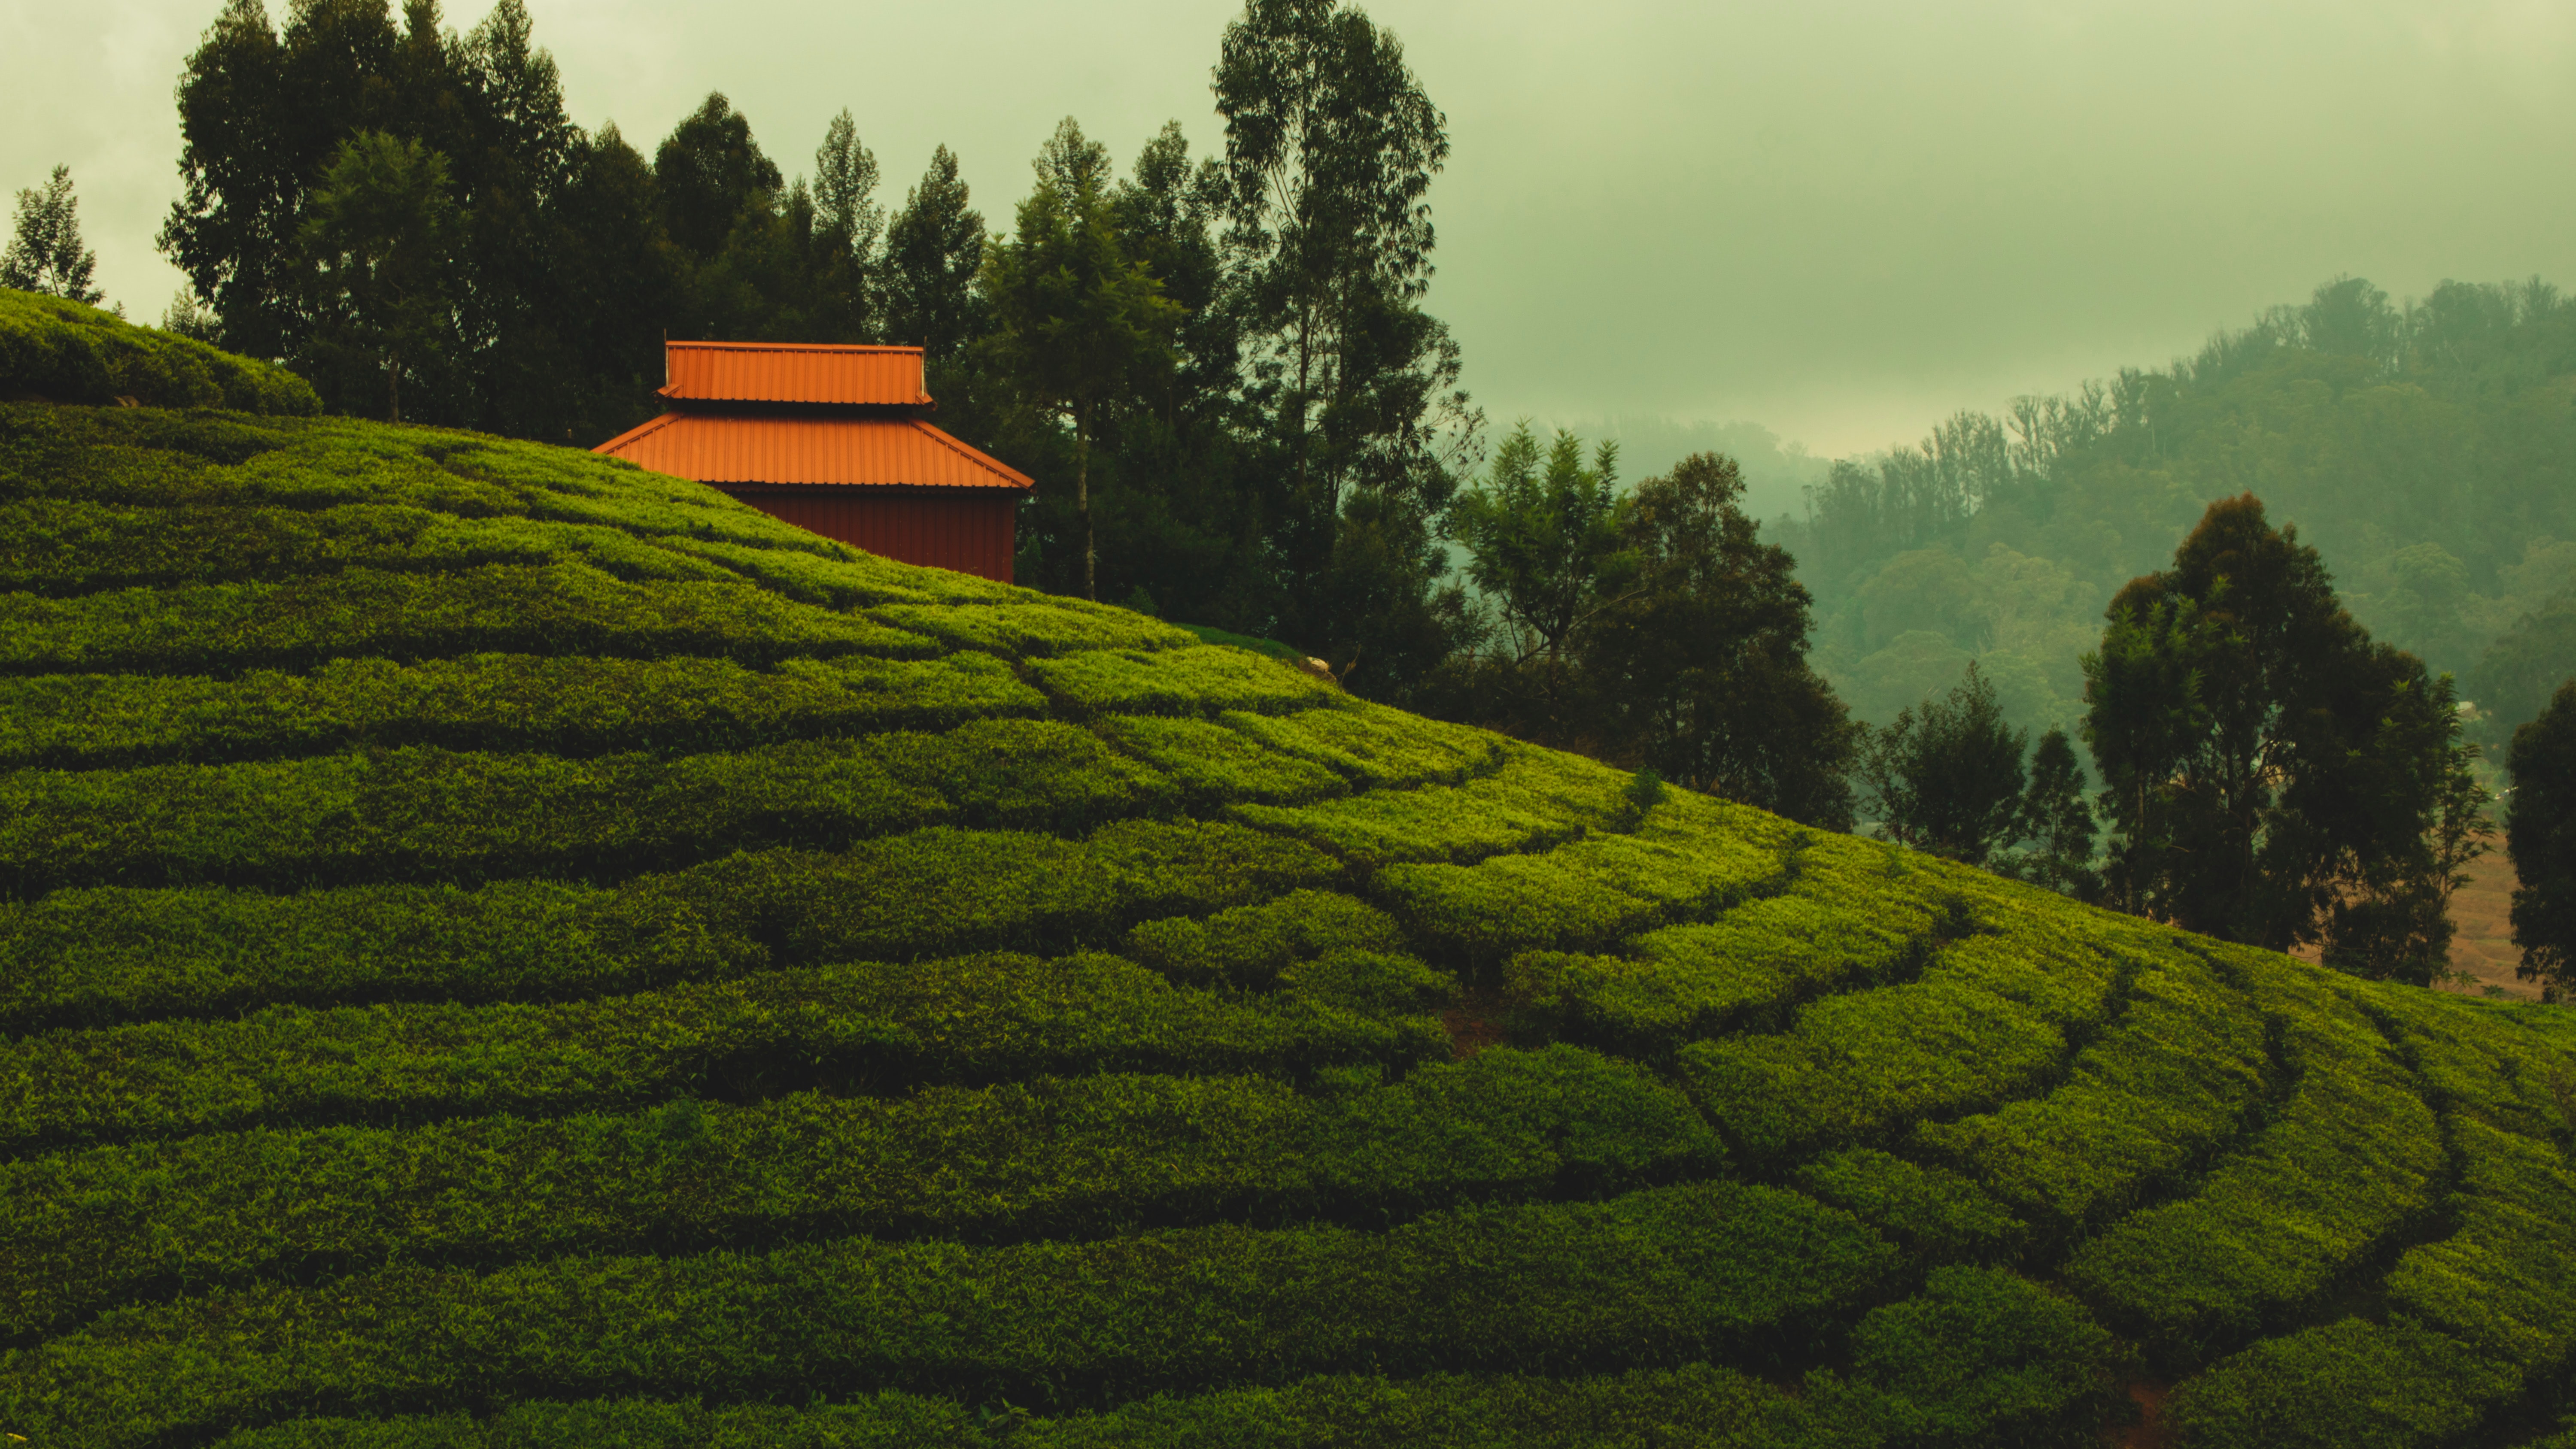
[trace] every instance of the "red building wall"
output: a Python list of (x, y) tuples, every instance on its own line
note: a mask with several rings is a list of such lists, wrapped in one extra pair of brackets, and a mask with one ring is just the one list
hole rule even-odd
[(910, 564), (945, 568), (1007, 583), (1012, 581), (1017, 507), (1022, 495), (1016, 490), (815, 485), (776, 487), (721, 485), (726, 493), (792, 524), (859, 549)]

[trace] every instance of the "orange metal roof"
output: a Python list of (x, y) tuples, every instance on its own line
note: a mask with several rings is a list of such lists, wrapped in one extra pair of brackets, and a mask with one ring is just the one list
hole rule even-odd
[(895, 485), (1027, 489), (1033, 480), (921, 420), (901, 418), (771, 418), (668, 413), (594, 448), (594, 452), (624, 457), (647, 469), (713, 484)]
[(666, 342), (667, 383), (659, 393), (675, 400), (926, 406), (933, 402), (924, 389), (922, 350), (916, 347), (718, 342)]

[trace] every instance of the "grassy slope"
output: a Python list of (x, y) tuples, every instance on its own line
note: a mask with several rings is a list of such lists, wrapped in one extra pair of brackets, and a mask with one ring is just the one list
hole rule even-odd
[[(1355, 703), (1300, 671), (1135, 616), (851, 554), (693, 486), (558, 449), (340, 421), (0, 404), (0, 1125), (0, 1427), (47, 1445), (2089, 1444), (2138, 1376), (2177, 1383), (2170, 1414), (2200, 1446), (2486, 1444), (2552, 1424), (2576, 1354), (2576, 1035), (2564, 1011), (2460, 1004), (2096, 913), (1988, 876), (1683, 793), (1642, 806), (1615, 771)], [(1510, 1045), (1454, 1061), (1442, 1011), (1506, 1018)]]

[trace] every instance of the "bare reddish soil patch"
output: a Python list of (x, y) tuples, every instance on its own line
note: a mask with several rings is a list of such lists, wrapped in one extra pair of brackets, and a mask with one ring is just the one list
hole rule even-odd
[(1449, 1035), (1455, 1058), (1472, 1057), (1488, 1046), (1501, 1045), (1505, 1035), (1502, 1004), (1484, 993), (1470, 993), (1457, 1005), (1441, 1012), (1443, 1024)]
[(2469, 883), (2454, 895), (2450, 912), (2456, 931), (2451, 950), (2452, 968), (2475, 976), (2478, 983), (2460, 989), (2482, 995), (2487, 986), (2501, 987), (2517, 999), (2538, 1000), (2538, 983), (2519, 980), (2515, 974), (2521, 958), (2520, 949), (2513, 944), (2509, 918), (2510, 900), (2517, 878), (2504, 854), (2502, 837), (2490, 835), (2491, 852), (2471, 865)]
[[(2465, 873), (2468, 882), (2453, 896), (2450, 914), (2456, 931), (2450, 949), (2450, 967), (2474, 978), (2471, 982), (2450, 984), (2439, 988), (2482, 998), (2494, 987), (2512, 999), (2537, 1001), (2540, 994), (2537, 983), (2520, 980), (2515, 974), (2522, 955), (2513, 942), (2509, 918), (2510, 900), (2517, 879), (2504, 853), (2502, 836), (2489, 835), (2490, 852), (2473, 863)], [(2294, 953), (2315, 962), (2319, 952), (2311, 945)]]
[(2156, 1380), (2137, 1380), (2127, 1386), (2128, 1397), (2139, 1407), (2141, 1417), (2137, 1423), (2111, 1430), (2108, 1442), (2123, 1449), (2163, 1449), (2172, 1442), (2171, 1429), (2165, 1418), (2164, 1409), (2171, 1386)]

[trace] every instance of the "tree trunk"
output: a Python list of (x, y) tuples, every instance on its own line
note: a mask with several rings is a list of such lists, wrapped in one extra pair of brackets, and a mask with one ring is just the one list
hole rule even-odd
[(1087, 487), (1088, 441), (1087, 408), (1077, 407), (1074, 414), (1077, 438), (1077, 510), (1081, 523), (1083, 543), (1083, 581), (1085, 599), (1097, 601), (1095, 573), (1096, 565), (1093, 526)]
[(399, 351), (388, 354), (386, 370), (388, 383), (389, 421), (395, 424), (400, 424), (399, 397)]

